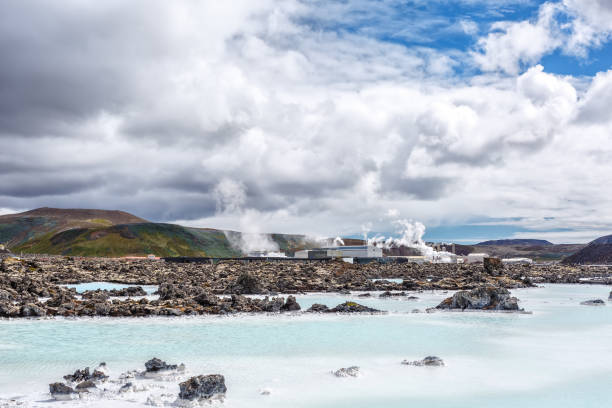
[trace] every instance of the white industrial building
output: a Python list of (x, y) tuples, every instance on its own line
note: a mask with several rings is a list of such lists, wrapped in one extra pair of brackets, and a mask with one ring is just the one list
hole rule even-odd
[(312, 250), (306, 250), (296, 251), (294, 257), (296, 258), (307, 259), (328, 257), (335, 258), (379, 258), (383, 256), (382, 248), (370, 245), (365, 245), (361, 246), (344, 246), (332, 247), (316, 248)]
[(489, 256), (488, 254), (484, 253), (472, 253), (467, 255), (467, 260), (466, 260), (468, 264), (477, 263), (482, 263), (484, 262), (484, 258), (488, 258)]

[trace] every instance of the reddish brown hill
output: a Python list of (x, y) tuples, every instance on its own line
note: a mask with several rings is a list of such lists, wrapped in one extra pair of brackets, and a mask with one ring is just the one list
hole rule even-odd
[(54, 233), (77, 228), (96, 228), (124, 224), (148, 223), (148, 221), (123, 211), (88, 209), (64, 209), (44, 207), (20, 213), (0, 216), (0, 243), (6, 243), (10, 248), (34, 238), (50, 233)]
[(0, 222), (21, 218), (38, 217), (54, 218), (65, 223), (78, 222), (91, 222), (91, 220), (104, 220), (114, 225), (121, 224), (144, 223), (149, 222), (146, 220), (126, 212), (117, 210), (83, 209), (66, 209), (43, 207), (36, 209), (20, 213), (0, 216)]

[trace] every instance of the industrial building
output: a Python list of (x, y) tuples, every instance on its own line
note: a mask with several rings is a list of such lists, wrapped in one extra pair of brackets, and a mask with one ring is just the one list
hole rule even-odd
[(489, 256), (488, 254), (484, 253), (472, 253), (467, 255), (467, 259), (463, 262), (468, 264), (477, 263), (482, 263), (484, 262), (484, 258), (488, 258)]
[(370, 245), (364, 245), (360, 246), (347, 246), (329, 247), (317, 248), (310, 250), (295, 251), (295, 258), (306, 259), (338, 258), (383, 258), (383, 253), (382, 248)]
[(502, 263), (505, 264), (522, 264), (529, 265), (533, 264), (533, 260), (529, 258), (508, 258), (506, 259), (502, 259)]

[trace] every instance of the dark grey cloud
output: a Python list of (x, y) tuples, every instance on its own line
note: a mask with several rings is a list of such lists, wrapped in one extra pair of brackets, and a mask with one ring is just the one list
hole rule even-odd
[(449, 177), (432, 176), (422, 177), (407, 177), (399, 176), (395, 178), (385, 178), (382, 184), (383, 191), (387, 194), (394, 196), (404, 197), (413, 199), (424, 200), (436, 200), (448, 194), (452, 184), (457, 182), (457, 179)]
[(46, 196), (61, 195), (65, 195), (90, 190), (96, 188), (99, 184), (101, 177), (96, 175), (82, 178), (78, 176), (66, 176), (57, 173), (45, 176), (39, 175), (35, 177), (23, 177), (19, 175), (4, 176), (0, 176), (0, 196), (9, 196), (19, 198), (34, 198)]

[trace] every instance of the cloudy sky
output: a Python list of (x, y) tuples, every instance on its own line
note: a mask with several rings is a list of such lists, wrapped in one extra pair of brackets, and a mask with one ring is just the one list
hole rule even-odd
[(612, 231), (612, 0), (361, 0), (103, 1), (3, 0), (0, 5), (0, 210), (3, 214), (42, 206), (121, 209), (155, 221), (176, 222), (195, 226), (328, 235), (361, 233), (362, 228), (391, 233), (398, 218), (420, 220), (428, 226), (427, 238), (466, 241), (506, 237), (546, 238), (556, 242), (583, 242)]

